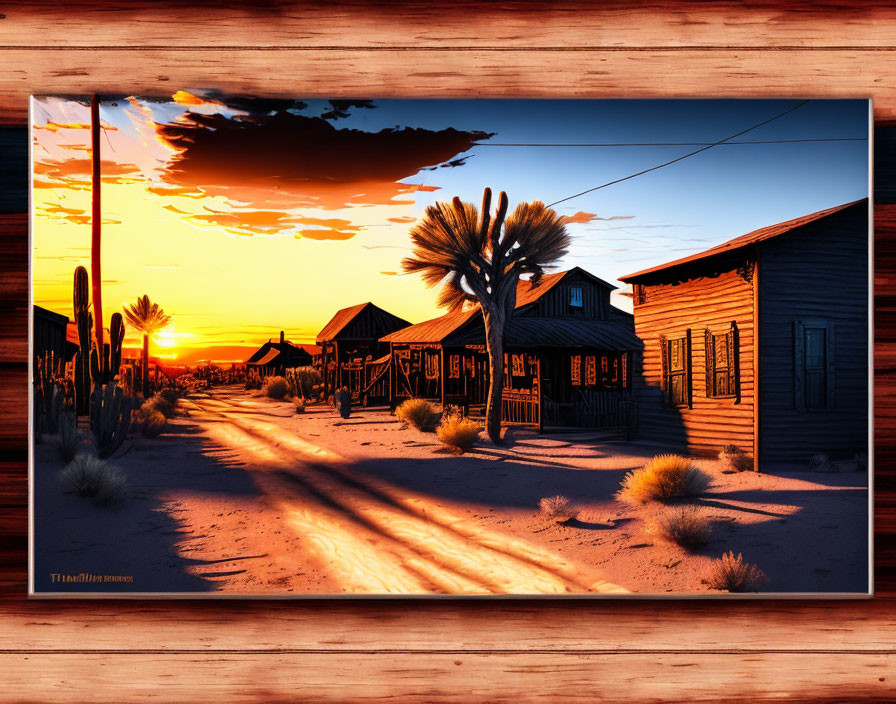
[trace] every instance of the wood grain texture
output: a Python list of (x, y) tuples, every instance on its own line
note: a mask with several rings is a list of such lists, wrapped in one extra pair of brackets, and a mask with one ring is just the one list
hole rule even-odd
[[(0, 701), (516, 701), (892, 701), (896, 619), (896, 204), (876, 207), (875, 331), (876, 431), (875, 563), (878, 599), (857, 601), (615, 601), (495, 600), (252, 602), (29, 601), (25, 599), (27, 512), (26, 458), (27, 206), (21, 185), (0, 195), (0, 297), (0, 682)], [(159, 1), (78, 4), (6, 3), (0, 10), (0, 122), (25, 132), (28, 93), (134, 92), (158, 95), (192, 87), (287, 96), (536, 96), (540, 97), (785, 96), (874, 97), (878, 123), (877, 202), (896, 202), (896, 130), (885, 121), (896, 119), (896, 11), (891, 2), (621, 3), (388, 3), (223, 3), (215, 6)], [(0, 154), (1, 169), (21, 169), (21, 150)]]

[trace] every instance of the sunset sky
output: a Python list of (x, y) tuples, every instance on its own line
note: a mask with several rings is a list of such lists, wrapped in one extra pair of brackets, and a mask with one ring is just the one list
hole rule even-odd
[[(401, 276), (400, 261), (409, 251), (409, 229), (433, 201), (458, 197), (479, 204), (484, 186), (507, 191), (511, 205), (528, 200), (555, 201), (671, 160), (776, 116), (800, 101), (523, 101), (280, 100), (241, 98), (193, 90), (160, 99), (125, 97), (102, 101), (103, 300), (105, 318), (145, 293), (172, 315), (172, 324), (153, 341), (169, 360), (245, 359), (244, 350), (284, 331), (295, 342), (311, 342), (337, 309), (369, 300), (412, 323), (437, 316), (436, 293), (414, 276)], [(751, 230), (868, 195), (868, 104), (864, 101), (813, 101), (736, 139), (669, 166), (557, 204), (575, 244), (559, 269), (578, 265), (607, 280), (704, 249)], [(42, 96), (32, 100), (33, 299), (37, 305), (71, 316), (72, 271), (79, 264), (90, 267), (90, 141), (88, 103)], [(613, 303), (630, 309), (629, 299), (616, 295)]]

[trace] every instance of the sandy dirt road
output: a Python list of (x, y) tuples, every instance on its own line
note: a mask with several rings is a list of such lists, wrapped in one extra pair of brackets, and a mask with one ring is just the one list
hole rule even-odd
[(350, 460), (285, 428), (280, 408), (232, 389), (217, 389), (181, 401), (192, 423), (243, 472), (248, 473), (260, 493), (259, 500), (231, 502), (221, 493), (213, 499), (198, 494), (170, 496), (167, 506), (184, 528), (184, 538), (177, 546), (182, 555), (191, 559), (193, 573), (213, 581), (217, 590), (242, 593), (501, 594), (626, 593), (624, 588), (604, 580), (594, 568), (582, 565), (543, 547), (505, 533), (492, 531), (419, 493), (353, 471)]

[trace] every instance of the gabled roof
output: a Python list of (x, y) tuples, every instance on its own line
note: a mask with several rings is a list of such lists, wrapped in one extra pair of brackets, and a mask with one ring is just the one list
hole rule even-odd
[(529, 280), (519, 280), (517, 287), (517, 297), (516, 308), (518, 309), (531, 304), (537, 301), (555, 286), (572, 274), (579, 274), (590, 280), (597, 285), (614, 291), (616, 287), (577, 266), (568, 270), (554, 273), (543, 275), (536, 286), (533, 286)]
[[(504, 346), (526, 347), (598, 348), (613, 351), (632, 351), (642, 349), (643, 344), (631, 329), (622, 324), (603, 320), (564, 318), (545, 318), (522, 316), (513, 316), (506, 322), (504, 332)], [(485, 344), (484, 324), (471, 325), (451, 337), (450, 345)]]
[[(479, 306), (461, 312), (451, 313), (413, 325), (381, 338), (383, 342), (404, 343), (440, 343), (479, 315)], [(598, 285), (611, 289), (616, 288), (579, 267), (573, 267), (572, 269), (542, 276), (538, 284), (534, 287), (529, 280), (519, 280), (517, 288), (516, 311), (533, 304), (572, 273), (581, 274)]]
[(673, 261), (619, 277), (621, 281), (630, 282), (637, 278), (650, 274), (719, 255), (733, 252), (742, 248), (780, 236), (795, 229), (862, 203), (867, 203), (867, 197), (855, 201), (830, 208), (759, 229), (735, 238), (707, 250)]
[(386, 311), (370, 302), (367, 302), (339, 310), (321, 331), (315, 340), (318, 344), (336, 339), (343, 330), (360, 315), (365, 312), (371, 312), (381, 316), (390, 323), (392, 328), (407, 327), (410, 323)]
[(464, 311), (451, 313), (401, 329), (380, 339), (384, 342), (403, 343), (440, 342), (472, 319), (480, 314), (479, 307)]
[(273, 363), (282, 354), (286, 355), (283, 362), (289, 366), (295, 363), (309, 362), (312, 357), (320, 353), (320, 348), (314, 345), (296, 344), (286, 341), (282, 344), (278, 341), (269, 340), (250, 356), (245, 364), (267, 365)]

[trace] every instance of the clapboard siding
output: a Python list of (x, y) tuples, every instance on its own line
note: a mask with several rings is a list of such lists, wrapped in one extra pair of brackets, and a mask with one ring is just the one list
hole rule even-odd
[[(868, 412), (868, 204), (864, 201), (847, 209), (764, 243), (759, 266), (760, 368), (760, 440), (763, 460), (807, 463), (812, 454), (821, 452), (848, 458), (858, 452), (867, 452)], [(796, 409), (794, 383), (794, 320), (819, 319), (833, 322), (834, 385), (833, 408), (804, 411)]]
[[(734, 443), (752, 455), (754, 435), (753, 411), (754, 401), (754, 363), (753, 283), (736, 272), (740, 262), (734, 262), (730, 269), (717, 275), (691, 278), (679, 283), (672, 282), (643, 284), (646, 300), (635, 303), (635, 332), (645, 343), (639, 371), (634, 380), (638, 405), (638, 438), (643, 441), (667, 445), (669, 450), (684, 449), (694, 454), (715, 454), (724, 445)], [(732, 322), (736, 322), (739, 333), (740, 403), (734, 398), (707, 398), (704, 331), (722, 332)], [(691, 329), (691, 371), (692, 407), (669, 408), (663, 403), (661, 335), (676, 336), (684, 333)]]

